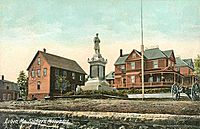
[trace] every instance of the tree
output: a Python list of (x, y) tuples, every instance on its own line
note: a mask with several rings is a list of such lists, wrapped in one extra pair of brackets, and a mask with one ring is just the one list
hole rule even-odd
[(58, 88), (60, 91), (61, 97), (63, 93), (63, 91), (67, 88), (65, 87), (70, 86), (70, 82), (68, 80), (67, 81), (65, 76), (60, 76), (62, 75), (58, 76), (56, 82), (57, 80)]
[(20, 89), (20, 97), (25, 97), (26, 99), (28, 92), (28, 78), (24, 71), (20, 71), (19, 75), (17, 79), (17, 83)]
[(194, 61), (195, 67), (195, 71), (198, 76), (200, 76), (200, 55), (197, 55), (197, 57)]

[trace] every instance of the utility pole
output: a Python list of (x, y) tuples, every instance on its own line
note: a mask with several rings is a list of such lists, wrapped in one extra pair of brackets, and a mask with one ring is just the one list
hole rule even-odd
[(143, 36), (143, 13), (142, 0), (141, 1), (141, 54), (142, 58), (141, 56), (141, 62), (142, 76), (142, 101), (144, 98), (144, 51)]

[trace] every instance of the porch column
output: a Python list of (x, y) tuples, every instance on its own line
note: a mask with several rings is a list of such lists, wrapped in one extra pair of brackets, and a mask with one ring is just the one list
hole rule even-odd
[(182, 76), (181, 78), (181, 82), (183, 86), (184, 85), (184, 81)]
[(176, 73), (174, 73), (174, 83), (176, 83)]
[[(152, 86), (152, 81), (150, 81), (150, 86)], [(152, 74), (151, 72), (150, 77), (152, 77), (154, 79), (152, 75)]]
[(161, 74), (161, 84), (163, 87), (163, 80), (164, 76), (163, 75), (163, 71)]
[(194, 80), (193, 76), (191, 77), (192, 81), (192, 86), (194, 84)]

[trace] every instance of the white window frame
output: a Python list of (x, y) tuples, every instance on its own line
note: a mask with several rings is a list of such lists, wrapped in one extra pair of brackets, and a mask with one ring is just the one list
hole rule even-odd
[[(37, 83), (37, 90), (40, 90), (41, 88), (41, 82), (39, 80)], [(38, 87), (39, 85), (39, 89)]]
[[(133, 70), (135, 69), (135, 65), (136, 63), (135, 62), (131, 62), (131, 68)], [(134, 64), (134, 65), (133, 64)], [(134, 67), (133, 66), (134, 66)]]
[(158, 82), (162, 81), (161, 80), (160, 76), (157, 76), (156, 81)]
[(42, 64), (41, 63), (41, 59), (42, 58), (38, 57), (37, 62), (38, 65)]
[(47, 68), (44, 68), (43, 71), (43, 76), (46, 76), (47, 74)]
[(132, 58), (136, 58), (136, 53), (132, 53)]
[(40, 77), (41, 77), (41, 70), (39, 68), (37, 71), (37, 76)]
[(158, 60), (153, 60), (153, 68), (158, 68)]
[(131, 78), (131, 82), (134, 83), (135, 83), (136, 79), (135, 81), (135, 75), (132, 75)]
[(80, 81), (83, 81), (83, 77), (84, 76), (80, 75)]
[(3, 94), (3, 100), (6, 100), (7, 95), (5, 94)]
[(149, 78), (149, 82), (153, 82), (153, 76), (150, 76)]
[(33, 69), (31, 72), (31, 77), (34, 78), (35, 76), (35, 71)]
[(7, 94), (7, 100), (11, 100), (11, 94)]
[(125, 65), (121, 65), (120, 67), (123, 71), (125, 69)]
[(75, 74), (76, 73), (72, 72), (72, 79), (76, 80), (75, 79)]

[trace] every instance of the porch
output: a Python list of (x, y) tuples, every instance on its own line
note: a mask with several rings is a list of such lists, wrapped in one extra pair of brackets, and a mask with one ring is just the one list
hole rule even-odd
[[(147, 88), (169, 88), (175, 83), (180, 84), (184, 83), (182, 82), (183, 80), (183, 76), (178, 73), (174, 72), (165, 72), (155, 73), (151, 73), (145, 72), (144, 81), (144, 87)], [(130, 81), (131, 82), (127, 82), (126, 87), (133, 88), (141, 88), (142, 85), (141, 80), (141, 74), (140, 76), (140, 80), (134, 83), (133, 83)]]

